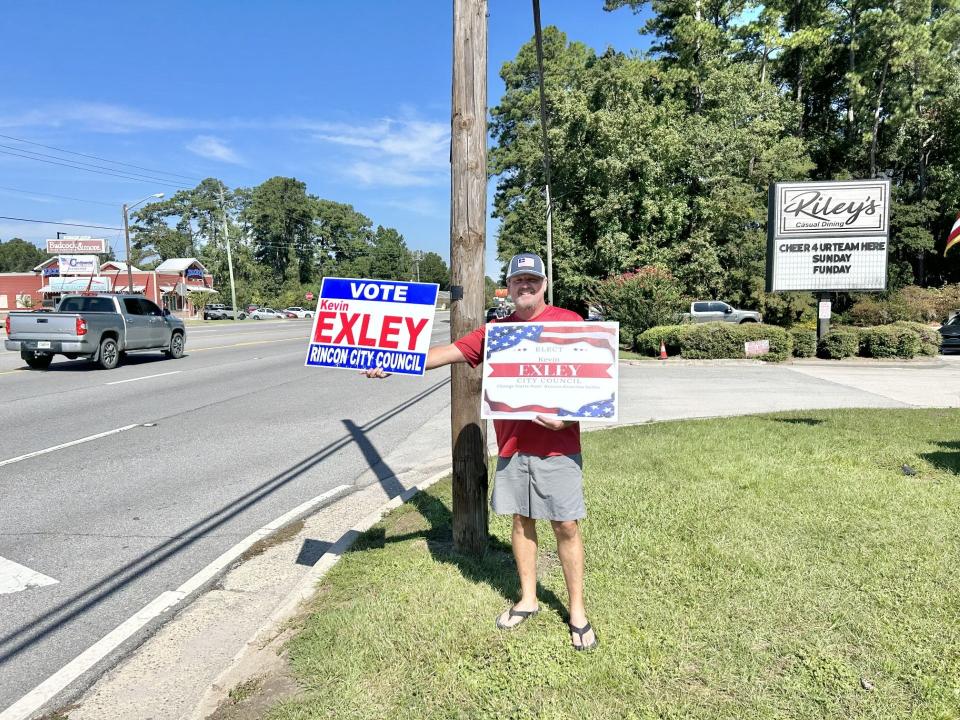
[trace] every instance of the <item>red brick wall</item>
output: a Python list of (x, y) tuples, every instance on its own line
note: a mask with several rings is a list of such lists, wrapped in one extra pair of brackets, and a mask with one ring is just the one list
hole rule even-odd
[(39, 306), (42, 298), (39, 292), (44, 280), (37, 273), (29, 273), (6, 273), (0, 274), (0, 314), (4, 314), (9, 310), (17, 309), (16, 299), (18, 295), (30, 295), (34, 306)]

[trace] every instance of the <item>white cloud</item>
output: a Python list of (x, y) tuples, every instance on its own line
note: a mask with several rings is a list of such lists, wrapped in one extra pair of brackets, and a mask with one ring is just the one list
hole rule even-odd
[(189, 142), (185, 147), (191, 152), (201, 157), (234, 164), (242, 164), (241, 158), (223, 141), (213, 136), (205, 135), (198, 135)]
[(448, 179), (449, 151), (449, 129), (448, 124), (418, 120), (397, 120), (387, 118), (366, 125), (318, 124), (312, 126), (317, 140), (357, 150), (357, 159), (347, 164), (346, 169), (348, 175), (366, 185), (411, 186), (437, 185)]
[(7, 128), (30, 127), (67, 127), (106, 133), (127, 133), (145, 130), (172, 130), (195, 128), (203, 123), (183, 118), (152, 115), (116, 105), (101, 103), (81, 102), (77, 103), (65, 101), (46, 108), (36, 109), (14, 115), (0, 115), (0, 127)]
[(345, 173), (352, 178), (367, 186), (380, 186), (403, 187), (425, 186), (434, 183), (429, 177), (394, 166), (363, 161), (356, 161), (348, 165), (345, 169)]
[(446, 217), (446, 213), (440, 209), (435, 200), (429, 197), (419, 196), (402, 199), (391, 199), (383, 202), (384, 205), (427, 217)]

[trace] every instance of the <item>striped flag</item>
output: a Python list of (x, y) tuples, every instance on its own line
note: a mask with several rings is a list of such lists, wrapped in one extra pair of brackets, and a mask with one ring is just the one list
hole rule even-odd
[(944, 257), (953, 245), (960, 244), (960, 213), (958, 213), (957, 217), (949, 234), (944, 251)]

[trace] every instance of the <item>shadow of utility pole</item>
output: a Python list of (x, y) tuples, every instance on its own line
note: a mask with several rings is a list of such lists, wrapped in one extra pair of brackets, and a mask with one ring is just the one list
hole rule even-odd
[[(388, 543), (402, 542), (418, 538), (425, 540), (432, 557), (438, 562), (454, 565), (464, 577), (474, 582), (484, 582), (508, 600), (519, 597), (520, 588), (510, 545), (490, 535), (484, 553), (480, 557), (455, 551), (453, 540), (453, 518), (451, 510), (439, 499), (425, 492), (418, 492), (408, 501), (426, 521), (430, 528), (419, 532), (387, 536), (385, 528), (377, 526), (361, 534), (351, 530), (346, 539), (355, 539), (348, 553), (361, 552), (384, 547)], [(363, 453), (369, 467), (376, 473), (379, 482), (389, 497), (395, 497), (405, 490), (392, 470), (365, 434), (365, 430), (349, 420), (342, 420), (353, 440)], [(312, 565), (331, 547), (331, 543), (307, 539), (301, 548), (297, 562), (313, 560)], [(562, 616), (566, 617), (566, 609), (555, 593), (538, 584), (538, 598)]]

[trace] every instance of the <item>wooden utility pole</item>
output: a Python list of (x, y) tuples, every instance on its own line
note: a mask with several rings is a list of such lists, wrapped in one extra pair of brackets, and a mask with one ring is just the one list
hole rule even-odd
[[(453, 77), (451, 131), (451, 340), (458, 339), (484, 323), (484, 272), (487, 166), (486, 146), (487, 78), (487, 0), (453, 0)], [(486, 423), (480, 419), (481, 369), (462, 364), (452, 365), (451, 412), (453, 471), (453, 536), (455, 550), (480, 556), (486, 550), (488, 537)]]

